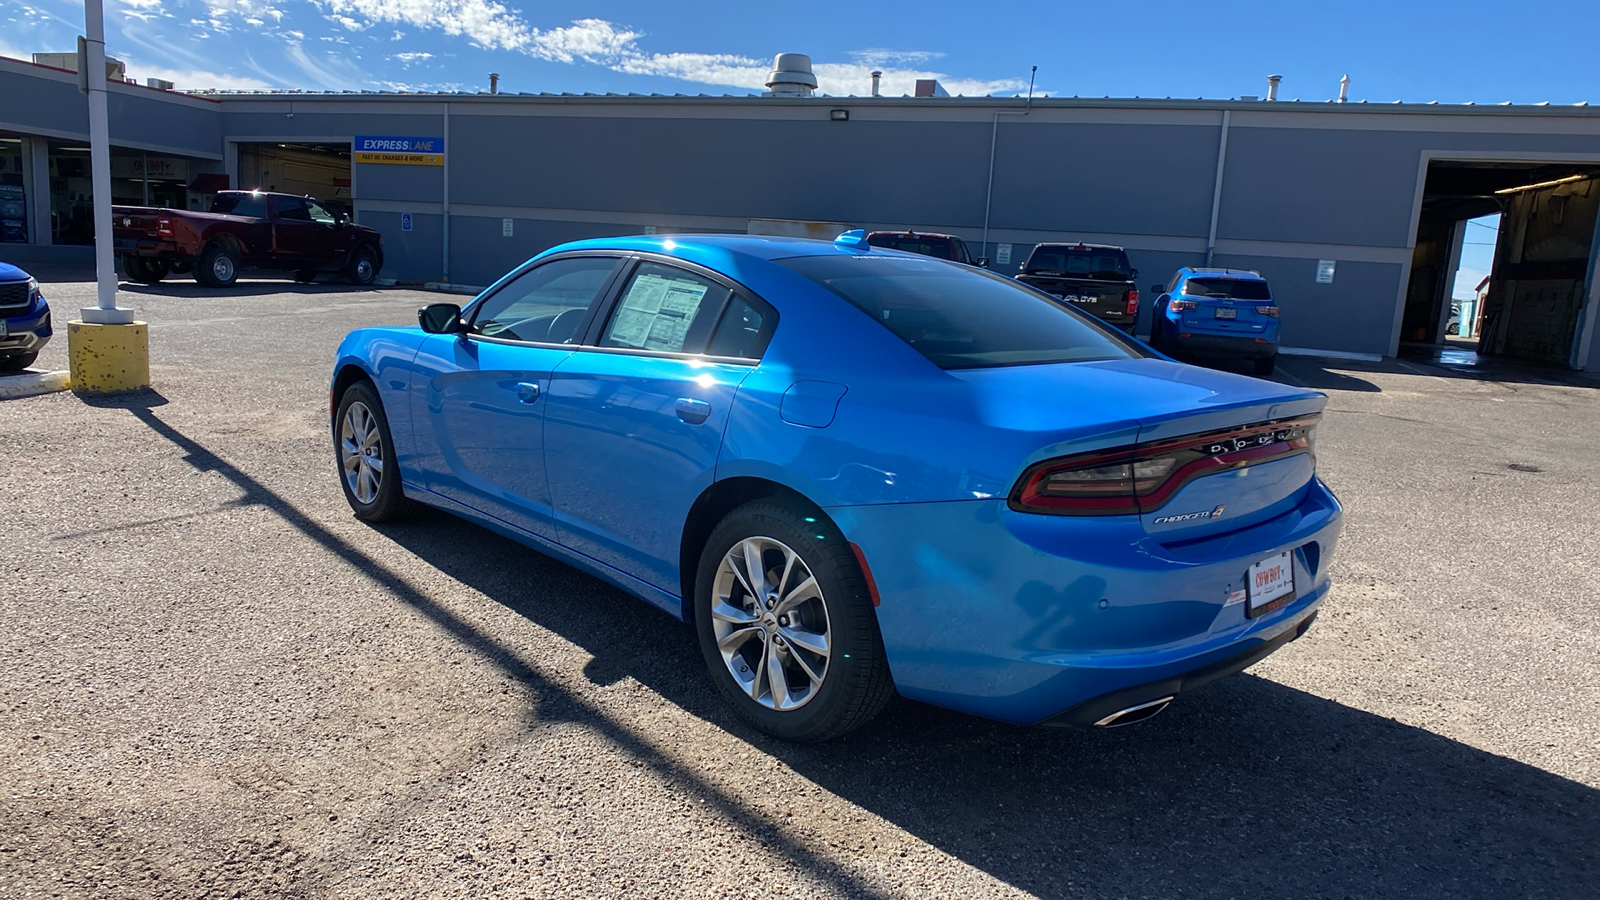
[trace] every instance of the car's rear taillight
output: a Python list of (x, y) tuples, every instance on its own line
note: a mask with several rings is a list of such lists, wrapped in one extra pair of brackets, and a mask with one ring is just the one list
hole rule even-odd
[(1198, 302), (1193, 300), (1174, 299), (1170, 301), (1170, 308), (1176, 311), (1194, 309), (1198, 307)]
[(1264, 423), (1107, 451), (1098, 451), (1043, 462), (1026, 471), (1010, 495), (1009, 505), (1018, 511), (1074, 515), (1142, 514), (1158, 509), (1189, 481), (1221, 471), (1242, 468), (1304, 452), (1314, 452), (1314, 434), (1320, 413), (1291, 420)]
[(1279, 317), (1279, 308), (1274, 305), (1263, 305), (1256, 308), (1257, 313), (1264, 316), (1275, 318)]
[(157, 223), (157, 232), (159, 236), (166, 237), (170, 237), (174, 235), (172, 224), (172, 220), (168, 217), (159, 217)]
[(1126, 292), (1125, 298), (1126, 302), (1125, 313), (1130, 316), (1136, 315), (1138, 311), (1139, 299), (1139, 292), (1135, 289), (1131, 289)]

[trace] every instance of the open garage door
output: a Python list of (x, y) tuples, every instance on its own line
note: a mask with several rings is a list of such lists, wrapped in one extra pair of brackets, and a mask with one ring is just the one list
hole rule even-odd
[(332, 212), (349, 214), (352, 200), (352, 178), (351, 149), (348, 143), (274, 143), (239, 143), (239, 188), (247, 190), (256, 189), (308, 195), (318, 199)]
[(1597, 222), (1600, 218), (1600, 165), (1434, 160), (1429, 165), (1399, 340), (1404, 348), (1435, 347), (1443, 343), (1452, 314), (1451, 294), (1470, 220), (1499, 213), (1500, 221), (1488, 283), (1483, 285), (1481, 307), (1473, 311), (1479, 337), (1475, 350), (1479, 354), (1554, 365), (1583, 365), (1576, 355), (1579, 331), (1591, 294), (1589, 282), (1596, 255)]

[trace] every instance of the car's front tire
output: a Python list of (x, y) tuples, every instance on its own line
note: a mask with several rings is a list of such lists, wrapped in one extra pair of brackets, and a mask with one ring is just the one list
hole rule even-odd
[(863, 725), (878, 714), (895, 693), (865, 578), (844, 536), (817, 511), (781, 498), (750, 502), (730, 512), (712, 532), (700, 559), (694, 591), (694, 620), (701, 649), (714, 683), (739, 716), (757, 729), (786, 740), (810, 743), (834, 738)]
[(343, 492), (356, 517), (369, 522), (384, 522), (403, 518), (414, 510), (414, 504), (404, 496), (394, 447), (386, 417), (375, 389), (370, 382), (362, 380), (351, 384), (344, 392), (337, 407), (333, 427), (334, 446)]
[(22, 353), (0, 356), (0, 374), (11, 374), (21, 372), (37, 360), (37, 352)]
[(370, 248), (363, 247), (357, 249), (353, 254), (345, 270), (346, 277), (352, 284), (360, 286), (371, 286), (378, 278), (379, 266), (376, 255)]

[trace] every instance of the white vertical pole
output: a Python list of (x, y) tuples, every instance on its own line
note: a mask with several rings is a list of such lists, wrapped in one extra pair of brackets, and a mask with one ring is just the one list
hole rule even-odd
[(105, 324), (128, 324), (134, 321), (132, 310), (117, 307), (112, 228), (112, 205), (110, 176), (106, 70), (104, 37), (103, 0), (86, 0), (86, 57), (89, 112), (93, 206), (93, 223), (97, 277), (97, 307), (81, 309), (82, 319), (85, 323)]

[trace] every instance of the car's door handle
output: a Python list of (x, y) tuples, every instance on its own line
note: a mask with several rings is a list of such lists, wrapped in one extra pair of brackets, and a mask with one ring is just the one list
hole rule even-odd
[(540, 395), (540, 389), (538, 383), (531, 383), (526, 382), (517, 384), (517, 391), (519, 400), (523, 403), (528, 404), (536, 402)]
[(701, 424), (709, 418), (712, 410), (710, 404), (704, 401), (690, 398), (679, 398), (676, 402), (676, 412), (679, 418), (689, 424)]

